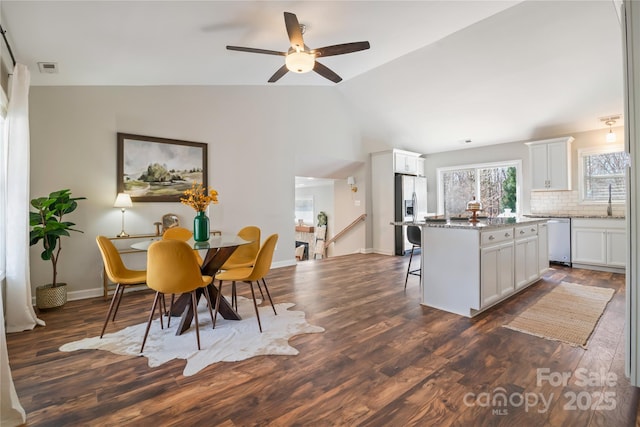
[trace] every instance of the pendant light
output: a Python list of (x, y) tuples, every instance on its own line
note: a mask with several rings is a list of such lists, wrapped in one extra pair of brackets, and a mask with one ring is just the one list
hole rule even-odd
[(616, 135), (612, 130), (611, 126), (616, 123), (613, 120), (611, 121), (607, 121), (606, 124), (610, 127), (609, 131), (606, 136), (606, 141), (607, 143), (611, 143), (616, 142)]
[(599, 119), (605, 123), (605, 125), (609, 126), (609, 131), (606, 135), (605, 139), (607, 143), (612, 143), (616, 142), (616, 134), (617, 133), (613, 132), (612, 127), (620, 117), (621, 116), (609, 116), (611, 117), (606, 117)]

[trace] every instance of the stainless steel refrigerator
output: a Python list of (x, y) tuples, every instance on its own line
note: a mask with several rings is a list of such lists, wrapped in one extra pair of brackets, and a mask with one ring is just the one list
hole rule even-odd
[[(395, 198), (394, 203), (395, 217), (395, 221), (424, 221), (424, 218), (427, 214), (427, 179), (423, 177), (399, 174), (395, 174)], [(400, 227), (395, 227), (395, 251), (396, 255), (404, 255), (406, 251), (410, 250), (412, 245), (406, 237), (406, 226)]]

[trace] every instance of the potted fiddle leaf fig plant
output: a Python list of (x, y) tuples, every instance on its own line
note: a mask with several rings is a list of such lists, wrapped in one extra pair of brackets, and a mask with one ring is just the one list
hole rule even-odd
[(31, 206), (36, 210), (30, 212), (30, 245), (32, 246), (42, 242), (43, 248), (41, 259), (47, 261), (51, 261), (53, 274), (51, 283), (36, 287), (36, 306), (42, 309), (59, 307), (65, 304), (67, 300), (67, 284), (57, 282), (58, 263), (62, 247), (62, 237), (70, 235), (69, 231), (83, 232), (74, 228), (75, 223), (62, 220), (64, 216), (76, 210), (78, 200), (82, 200), (86, 197), (72, 197), (69, 188), (50, 193), (47, 197), (39, 197), (31, 200)]

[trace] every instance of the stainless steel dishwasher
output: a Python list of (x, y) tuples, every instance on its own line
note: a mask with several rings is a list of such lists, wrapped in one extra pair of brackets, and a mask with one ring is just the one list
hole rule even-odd
[(549, 218), (547, 223), (548, 227), (549, 253), (549, 262), (561, 263), (570, 266), (571, 266), (571, 229), (570, 218)]

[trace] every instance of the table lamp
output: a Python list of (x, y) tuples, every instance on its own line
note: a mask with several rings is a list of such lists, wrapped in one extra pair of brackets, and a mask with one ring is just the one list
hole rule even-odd
[(125, 193), (118, 193), (115, 201), (113, 207), (121, 208), (122, 216), (122, 228), (121, 233), (116, 236), (119, 237), (129, 237), (129, 234), (126, 233), (124, 229), (124, 220), (125, 208), (132, 208), (132, 201), (130, 195)]

